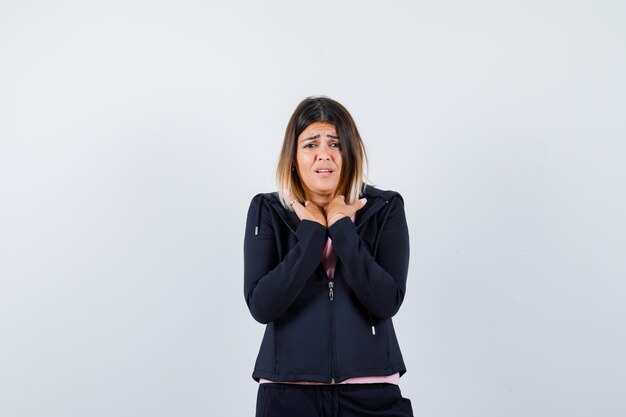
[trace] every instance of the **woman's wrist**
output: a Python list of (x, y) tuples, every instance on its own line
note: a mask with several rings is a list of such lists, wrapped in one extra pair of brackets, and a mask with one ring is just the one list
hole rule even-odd
[(344, 217), (348, 217), (348, 215), (347, 214), (342, 212), (338, 212), (329, 217), (327, 222), (329, 228), (335, 222), (340, 219)]

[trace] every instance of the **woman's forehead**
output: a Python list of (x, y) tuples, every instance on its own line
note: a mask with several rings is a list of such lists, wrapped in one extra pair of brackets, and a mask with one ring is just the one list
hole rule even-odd
[(314, 122), (305, 128), (300, 135), (301, 136), (306, 135), (317, 132), (318, 133), (325, 133), (336, 134), (336, 129), (334, 125), (330, 123), (326, 122)]

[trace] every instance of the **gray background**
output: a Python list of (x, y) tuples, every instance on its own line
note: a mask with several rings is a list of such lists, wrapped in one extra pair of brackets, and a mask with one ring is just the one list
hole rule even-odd
[(400, 381), (404, 396), (411, 398), (416, 416), (622, 416), (626, 414), (626, 306), (626, 230), (625, 7), (621, 1), (327, 1), (213, 2), (203, 1), (0, 1), (0, 417), (252, 416), (257, 386), (250, 377), (263, 329), (248, 313), (242, 292), (242, 244), (245, 213), (254, 193), (274, 190), (274, 169), (287, 119), (302, 97), (325, 93), (346, 105), (357, 121), (370, 155), (369, 178), (380, 187), (399, 190), (405, 198), (412, 246), (407, 298), (395, 321), (409, 372)]

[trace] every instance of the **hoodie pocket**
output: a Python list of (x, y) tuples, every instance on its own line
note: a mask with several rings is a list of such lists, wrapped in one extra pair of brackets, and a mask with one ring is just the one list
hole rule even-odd
[(340, 309), (338, 313), (336, 338), (337, 362), (337, 375), (364, 372), (370, 370), (375, 374), (377, 369), (383, 370), (388, 368), (388, 346), (386, 333), (384, 327), (384, 322), (378, 322), (370, 316), (369, 312), (360, 304), (351, 303)]
[[(280, 374), (330, 375), (331, 371), (329, 345), (330, 347), (329, 317), (327, 305), (326, 287), (311, 280), (303, 292), (288, 311), (275, 322), (276, 336), (276, 371)], [(318, 290), (319, 294), (315, 297), (310, 295), (309, 290)]]

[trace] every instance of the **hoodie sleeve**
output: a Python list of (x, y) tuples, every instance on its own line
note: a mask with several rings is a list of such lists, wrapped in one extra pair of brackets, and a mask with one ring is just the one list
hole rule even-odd
[(296, 299), (307, 281), (313, 274), (320, 262), (327, 237), (326, 228), (317, 222), (305, 220), (301, 221), (296, 230), (297, 243), (291, 248), (283, 259), (279, 260), (278, 246), (271, 216), (269, 204), (264, 204), (264, 196), (258, 195), (253, 198), (248, 211), (244, 242), (244, 296), (252, 316), (261, 323), (269, 323), (282, 315)]
[(358, 234), (355, 224), (347, 217), (340, 219), (328, 229), (333, 242), (333, 246), (341, 262), (344, 278), (359, 300), (373, 316), (383, 319), (388, 318), (396, 314), (402, 303), (405, 294), (409, 260), (409, 239), (403, 201), (399, 194), (387, 203), (391, 206), (381, 222), (377, 247), (373, 256), (369, 251)]

